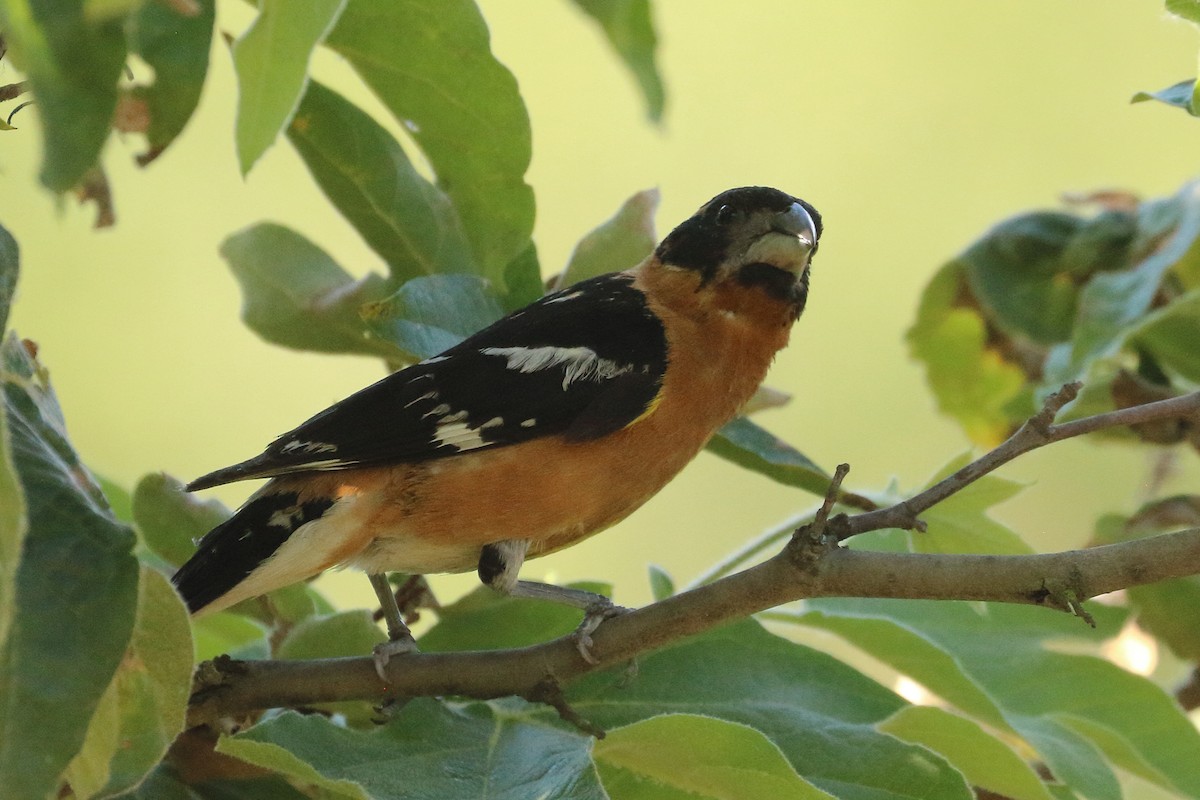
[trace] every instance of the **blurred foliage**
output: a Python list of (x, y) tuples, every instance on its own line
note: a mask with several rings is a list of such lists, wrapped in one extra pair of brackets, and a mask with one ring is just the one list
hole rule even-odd
[[(1083, 380), (1086, 392), (1066, 413), (1077, 416), (1186, 394), (1200, 378), (1200, 275), (1200, 184), (1189, 183), (1171, 197), (1142, 201), (1126, 194), (1106, 193), (1081, 200), (1101, 209), (1093, 215), (1055, 211), (1029, 212), (1001, 222), (940, 270), (927, 287), (908, 340), (914, 355), (926, 365), (928, 379), (943, 411), (955, 417), (975, 441), (995, 445), (1035, 411), (1041, 399), (1068, 381)], [(1200, 431), (1182, 422), (1133, 432), (1144, 440), (1164, 445), (1186, 441), (1200, 447)]]
[[(164, 577), (229, 510), (188, 496), (172, 477), (151, 472), (130, 492), (95, 479), (74, 449), (35, 345), (7, 331), (0, 352), (0, 701), (0, 786), (11, 797), (139, 798), (461, 797), (970, 799), (977, 789), (1012, 798), (1119, 798), (1118, 774), (1129, 773), (1178, 796), (1200, 797), (1200, 735), (1162, 688), (1099, 657), (1131, 618), (1185, 661), (1200, 662), (1200, 578), (1129, 589), (1127, 607), (1097, 608), (1095, 630), (1039, 609), (972, 603), (824, 599), (765, 615), (777, 628), (748, 619), (643, 657), (636, 678), (600, 672), (568, 686), (568, 702), (610, 736), (598, 742), (560, 721), (552, 710), (514, 698), (485, 702), (420, 698), (380, 725), (366, 702), (269, 712), (234, 736), (182, 730), (193, 657), (318, 658), (365, 654), (383, 635), (369, 611), (336, 609), (309, 585), (293, 586), (192, 622)], [(358, 280), (301, 232), (263, 221), (230, 235), (220, 250), (244, 292), (243, 319), (262, 338), (295, 349), (378, 357), (394, 368), (426, 358), (542, 294), (545, 285), (532, 239), (531, 130), (516, 80), (491, 52), (486, 24), (472, 0), (260, 0), (258, 17), (231, 45), (240, 88), (234, 139), (243, 173), (282, 138), (292, 145), (328, 201), (381, 259), (382, 269)], [(940, 405), (979, 443), (1001, 440), (1063, 382), (1082, 378), (1088, 388), (1069, 413), (1077, 415), (1179, 395), (1200, 385), (1200, 184), (1188, 184), (1171, 197), (1147, 200), (1112, 192), (1002, 221), (932, 276), (908, 339)], [(11, 61), (27, 76), (44, 125), (43, 183), (54, 192), (103, 183), (99, 154), (112, 128), (145, 136), (147, 165), (184, 129), (204, 85), (215, 24), (212, 0), (0, 2), (0, 26)], [(479, 590), (441, 609), (420, 643), (428, 651), (518, 647), (566, 634), (579, 622), (579, 611)], [(929, 512), (926, 533), (884, 532), (862, 537), (855, 545), (902, 552), (1029, 553), (1022, 536), (988, 514), (1022, 487), (990, 475)], [(661, 122), (665, 101), (650, 2), (572, 0), (635, 77), (651, 121)], [(654, 247), (657, 191), (639, 192), (583, 239), (551, 288), (639, 262)], [(715, 438), (711, 452), (776, 481), (820, 496), (830, 475), (788, 443), (742, 417)], [(787, 639), (799, 627), (828, 631), (935, 693), (941, 706), (916, 707), (850, 664)], [(1200, 498), (1155, 499), (1135, 515), (1098, 521), (1097, 544), (1200, 525)], [(308, 61), (321, 46), (340, 55), (405, 132), (401, 139), (334, 89), (308, 79)], [(1200, 447), (1197, 427), (1181, 422), (1136, 428), (1123, 439), (1156, 447)], [(0, 228), (0, 329), (4, 329), (18, 276), (18, 244)], [(804, 514), (755, 540), (708, 577), (728, 573), (789, 536)], [(891, 488), (842, 493), (844, 510), (897, 502), (913, 493)], [(1136, 99), (1156, 99), (1197, 112), (1192, 80)], [(675, 579), (657, 566), (650, 573), (656, 599), (675, 593)], [(1168, 11), (1200, 23), (1200, 3), (1168, 0)], [(122, 77), (131, 54), (153, 70), (153, 81)], [(930, 483), (967, 463), (964, 455), (950, 462)]]

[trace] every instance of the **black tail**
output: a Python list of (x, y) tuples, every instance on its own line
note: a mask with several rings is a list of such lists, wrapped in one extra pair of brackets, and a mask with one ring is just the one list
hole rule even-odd
[(230, 518), (201, 538), (197, 552), (173, 575), (172, 580), (192, 613), (197, 612), (235, 587), (279, 549), (295, 530), (304, 524), (319, 518), (334, 504), (331, 498), (316, 498), (300, 503), (298, 493), (293, 491), (275, 492), (266, 491), (253, 497)]

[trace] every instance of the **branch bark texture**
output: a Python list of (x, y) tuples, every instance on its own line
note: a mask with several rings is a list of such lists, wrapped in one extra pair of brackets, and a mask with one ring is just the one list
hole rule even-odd
[(779, 554), (743, 571), (606, 621), (591, 635), (595, 665), (583, 660), (571, 636), (527, 648), (496, 651), (404, 655), (391, 659), (382, 682), (371, 657), (297, 661), (213, 661), (199, 669), (189, 717), (191, 724), (211, 723), (221, 717), (269, 707), (304, 706), (322, 702), (444, 695), (486, 698), (514, 695), (541, 700), (548, 680), (560, 685), (588, 672), (612, 666), (735, 619), (803, 598), (844, 597), (981, 600), (1041, 605), (1079, 613), (1081, 601), (1118, 589), (1200, 573), (1200, 528), (1120, 544), (1051, 554), (1008, 556), (883, 553), (851, 550), (838, 542), (856, 534), (889, 527), (919, 528), (919, 514), (1001, 465), (1029, 450), (1103, 428), (1168, 418), (1190, 417), (1200, 420), (1200, 393), (1053, 426), (1053, 417), (1079, 390), (1072, 384), (1047, 400), (1046, 407), (1003, 444), (937, 485), (897, 505), (851, 517), (840, 515), (800, 528)]

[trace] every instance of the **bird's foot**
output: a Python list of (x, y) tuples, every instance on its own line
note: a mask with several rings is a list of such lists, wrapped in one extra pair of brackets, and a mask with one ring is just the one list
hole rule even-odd
[(600, 596), (599, 599), (584, 609), (585, 614), (581, 623), (571, 635), (575, 642), (578, 652), (585, 661), (597, 666), (600, 662), (591, 651), (593, 643), (591, 636), (605, 620), (627, 613), (631, 610), (615, 604), (607, 598)]
[(373, 657), (376, 672), (383, 682), (387, 684), (386, 667), (393, 656), (420, 652), (413, 636), (409, 635), (394, 639), (390, 639), (375, 646), (373, 650)]

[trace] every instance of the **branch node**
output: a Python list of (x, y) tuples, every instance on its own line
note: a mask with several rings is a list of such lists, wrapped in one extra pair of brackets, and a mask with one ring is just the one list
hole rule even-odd
[[(808, 539), (807, 544), (822, 545), (827, 535), (831, 535), (828, 529), (831, 523), (840, 530), (842, 526), (835, 524), (845, 521), (845, 514), (840, 514), (831, 521), (830, 514), (838, 499), (841, 485), (850, 468), (847, 463), (842, 463), (837, 466), (828, 486), (822, 503), (811, 522), (796, 529), (793, 534), (792, 539), (793, 544), (800, 539)], [(837, 541), (840, 537), (836, 534), (832, 534), (833, 540)]]
[(1076, 398), (1083, 384), (1077, 380), (1063, 385), (1059, 390), (1046, 397), (1039, 412), (1029, 419), (1028, 424), (1044, 437), (1049, 435), (1050, 428), (1061, 409)]
[(1085, 609), (1083, 604), (1086, 593), (1077, 588), (1082, 575), (1076, 574), (1072, 575), (1073, 586), (1050, 585), (1043, 579), (1041, 588), (1030, 595), (1031, 600), (1036, 604), (1057, 609), (1071, 614), (1081, 619), (1092, 628), (1096, 627), (1095, 618)]
[(522, 696), (526, 700), (533, 703), (545, 704), (555, 709), (561, 719), (577, 728), (582, 732), (592, 736), (597, 739), (605, 739), (606, 733), (603, 729), (579, 715), (567, 702), (559, 681), (554, 675), (547, 675), (530, 690)]

